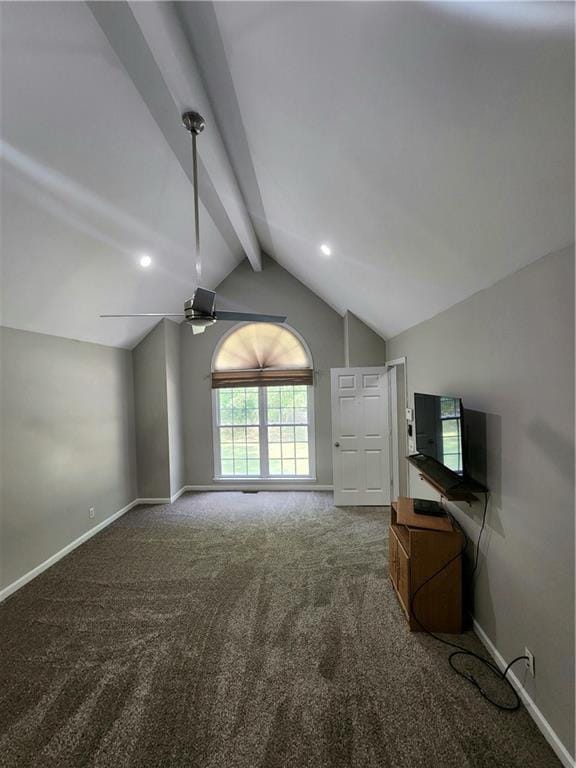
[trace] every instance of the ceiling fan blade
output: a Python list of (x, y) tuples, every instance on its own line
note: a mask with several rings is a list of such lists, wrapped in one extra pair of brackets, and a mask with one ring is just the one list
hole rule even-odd
[(217, 310), (215, 314), (216, 320), (233, 321), (244, 321), (257, 322), (278, 323), (282, 323), (286, 321), (287, 317), (285, 316), (269, 315), (256, 313), (249, 313), (228, 311)]
[(103, 318), (116, 318), (139, 317), (186, 317), (183, 313), (141, 313), (137, 314), (101, 314), (100, 317)]
[(215, 292), (200, 287), (196, 289), (193, 297), (192, 306), (192, 310), (201, 314), (211, 315), (213, 313), (215, 300)]

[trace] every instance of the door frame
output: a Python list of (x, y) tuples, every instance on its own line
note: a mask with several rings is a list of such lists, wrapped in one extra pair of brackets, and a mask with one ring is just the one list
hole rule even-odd
[[(407, 357), (402, 357), (385, 362), (389, 376), (395, 375), (397, 369), (401, 369), (400, 375), (403, 379), (404, 395), (402, 401), (396, 400), (395, 407), (392, 402), (390, 382), (389, 378), (389, 395), (388, 399), (389, 417), (390, 447), (389, 451), (391, 496), (393, 491), (393, 472), (398, 478), (400, 494), (404, 484), (406, 496), (410, 497), (410, 476), (408, 463), (402, 453), (402, 444), (404, 440), (406, 456), (408, 452), (408, 433), (406, 411), (408, 402)], [(396, 467), (394, 465), (394, 452), (392, 443), (394, 432), (394, 424), (398, 438), (397, 452), (398, 460)]]

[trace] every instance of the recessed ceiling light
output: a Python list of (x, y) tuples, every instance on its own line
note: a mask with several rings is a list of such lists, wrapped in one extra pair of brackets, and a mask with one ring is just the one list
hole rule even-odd
[(149, 267), (151, 265), (152, 261), (151, 257), (146, 254), (141, 256), (140, 261), (140, 265), (145, 268)]
[(331, 248), (327, 244), (323, 243), (320, 247), (321, 252), (326, 256), (330, 256), (332, 252)]

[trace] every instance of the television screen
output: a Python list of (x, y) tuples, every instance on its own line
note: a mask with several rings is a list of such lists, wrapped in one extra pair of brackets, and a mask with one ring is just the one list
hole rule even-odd
[(415, 413), (416, 449), (418, 453), (431, 457), (459, 475), (464, 476), (463, 424), (462, 420), (463, 412), (461, 400), (450, 396), (440, 396), (416, 393), (414, 397)]

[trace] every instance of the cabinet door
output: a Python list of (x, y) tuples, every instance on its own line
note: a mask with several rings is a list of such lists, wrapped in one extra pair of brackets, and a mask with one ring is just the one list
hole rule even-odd
[(397, 551), (397, 587), (400, 598), (406, 613), (409, 614), (410, 604), (410, 562), (408, 557), (401, 546), (398, 544)]
[(392, 528), (389, 528), (389, 569), (391, 580), (397, 588), (398, 576), (398, 550), (399, 546)]

